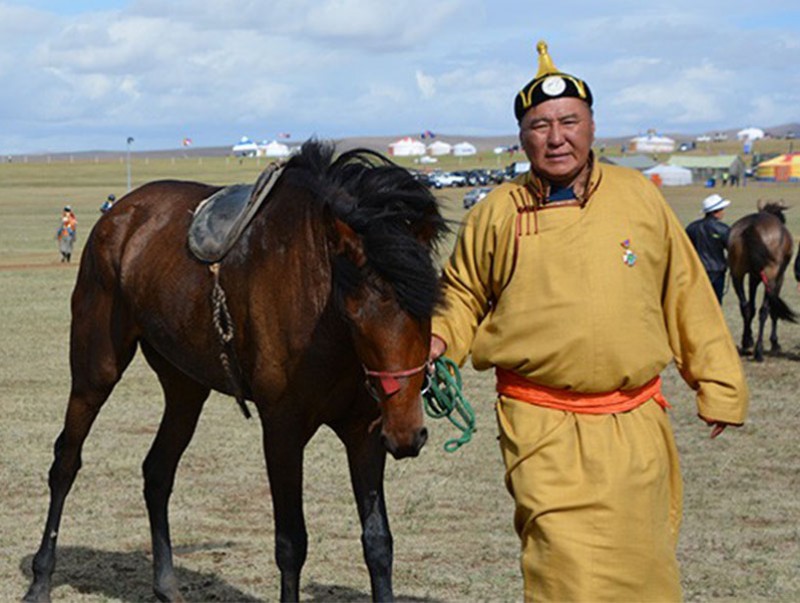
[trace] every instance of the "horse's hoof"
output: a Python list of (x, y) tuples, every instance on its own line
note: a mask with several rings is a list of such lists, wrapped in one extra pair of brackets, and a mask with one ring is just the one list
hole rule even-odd
[(51, 603), (49, 584), (45, 584), (34, 582), (27, 591), (22, 600), (26, 602), (35, 603)]
[(158, 600), (167, 603), (185, 603), (185, 600), (175, 584), (171, 584), (168, 586), (164, 585), (160, 586), (154, 586), (153, 591)]

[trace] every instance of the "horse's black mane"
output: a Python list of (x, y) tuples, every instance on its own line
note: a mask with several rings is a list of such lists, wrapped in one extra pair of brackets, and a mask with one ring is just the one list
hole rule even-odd
[[(302, 145), (301, 152), (290, 159), (285, 174), (293, 184), (309, 189), (314, 197), (330, 208), (334, 216), (347, 223), (362, 238), (369, 268), (392, 287), (402, 308), (417, 318), (430, 317), (439, 297), (438, 268), (433, 258), (436, 244), (447, 229), (436, 200), (426, 186), (416, 180), (411, 173), (378, 153), (367, 149), (349, 150), (335, 158), (335, 145), (311, 139)], [(366, 271), (357, 268), (344, 258), (337, 258), (334, 265), (337, 284), (343, 291), (351, 291), (367, 277)]]

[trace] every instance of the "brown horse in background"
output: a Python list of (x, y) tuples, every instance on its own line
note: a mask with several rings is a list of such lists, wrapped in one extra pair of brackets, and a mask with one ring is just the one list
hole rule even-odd
[[(345, 445), (354, 494), (362, 527), (362, 542), (374, 600), (391, 601), (392, 538), (387, 518), (383, 486), (386, 450), (398, 458), (416, 456), (427, 439), (420, 396), (428, 361), (431, 316), (438, 297), (438, 272), (434, 247), (446, 228), (434, 196), (406, 170), (368, 150), (349, 151), (334, 159), (334, 147), (311, 140), (290, 162), (240, 240), (218, 265), (218, 279), (226, 296), (242, 395), (254, 404), (260, 419), (275, 521), (275, 554), (281, 577), (281, 601), (298, 601), (301, 569), (306, 559), (307, 535), (302, 508), (303, 448), (322, 424), (329, 425)], [(70, 358), (72, 382), (64, 428), (57, 439), (49, 477), (50, 503), (41, 545), (33, 561), (33, 579), (25, 600), (49, 600), (57, 539), (64, 503), (81, 464), (81, 450), (92, 424), (139, 347), (162, 384), (166, 406), (159, 429), (143, 465), (145, 499), (151, 528), (155, 594), (163, 601), (181, 600), (173, 564), (167, 508), (178, 464), (193, 435), (203, 406), (211, 391), (236, 393), (221, 359), (224, 347), (214, 323), (213, 273), (188, 252), (187, 233), (194, 209), (221, 188), (194, 182), (159, 181), (135, 189), (99, 220), (87, 241), (72, 299)]]
[[(785, 271), (793, 252), (793, 239), (785, 224), (784, 211), (788, 208), (780, 202), (758, 202), (758, 212), (742, 217), (731, 226), (728, 247), (728, 257), (733, 285), (738, 298), (744, 325), (740, 352), (744, 354), (749, 353), (754, 344), (751, 323), (755, 313), (755, 297), (759, 284), (764, 284), (765, 292), (759, 312), (759, 326), (753, 354), (755, 361), (763, 361), (763, 332), (768, 315), (772, 320), (770, 340), (772, 353), (780, 351), (777, 333), (777, 321), (781, 319), (796, 323), (797, 316), (780, 297)], [(749, 275), (747, 296), (744, 290), (744, 278)]]

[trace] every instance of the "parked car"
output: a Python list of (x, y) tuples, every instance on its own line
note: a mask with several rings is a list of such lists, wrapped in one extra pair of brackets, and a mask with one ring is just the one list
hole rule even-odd
[(493, 189), (489, 187), (478, 187), (469, 191), (464, 195), (463, 202), (463, 208), (468, 209), (480, 201)]
[(416, 180), (425, 186), (430, 187), (435, 186), (430, 175), (422, 172), (416, 171), (411, 171), (411, 173), (415, 180)]
[(435, 188), (439, 188), (457, 186), (464, 186), (467, 184), (466, 179), (463, 175), (459, 174), (444, 172), (436, 172), (431, 175), (430, 178)]

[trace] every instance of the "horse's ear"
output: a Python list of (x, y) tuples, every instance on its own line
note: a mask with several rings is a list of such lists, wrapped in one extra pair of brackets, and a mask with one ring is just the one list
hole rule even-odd
[(366, 256), (361, 239), (350, 226), (338, 218), (334, 218), (333, 223), (334, 229), (333, 252), (338, 255), (343, 255), (349, 259), (355, 266), (361, 268), (366, 264)]

